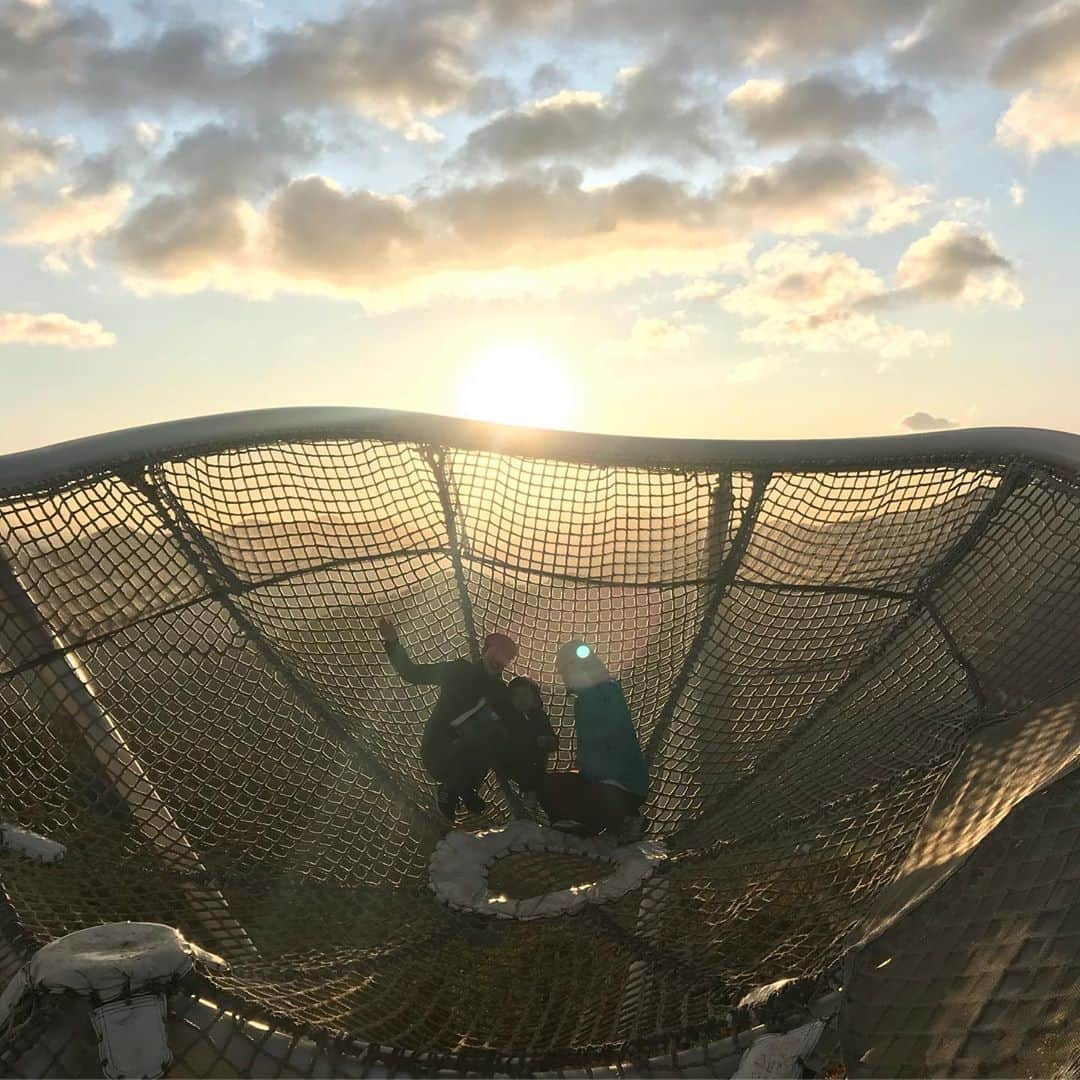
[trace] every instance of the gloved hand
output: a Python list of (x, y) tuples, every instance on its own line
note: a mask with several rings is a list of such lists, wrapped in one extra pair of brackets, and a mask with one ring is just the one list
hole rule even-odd
[(398, 643), (399, 639), (398, 629), (392, 619), (386, 616), (381, 616), (378, 620), (377, 626), (380, 635), (384, 643), (388, 646)]

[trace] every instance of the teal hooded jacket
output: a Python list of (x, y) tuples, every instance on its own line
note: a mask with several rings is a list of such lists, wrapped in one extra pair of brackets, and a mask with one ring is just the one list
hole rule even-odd
[(576, 694), (574, 711), (578, 769), (585, 779), (598, 782), (612, 782), (643, 798), (648, 794), (650, 785), (648, 769), (638, 742), (628, 706), (619, 682), (608, 680), (582, 690)]

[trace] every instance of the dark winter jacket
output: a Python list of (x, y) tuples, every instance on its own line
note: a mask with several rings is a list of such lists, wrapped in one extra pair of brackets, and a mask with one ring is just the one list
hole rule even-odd
[(405, 680), (416, 685), (432, 685), (440, 687), (439, 697), (425, 729), (422, 741), (422, 753), (426, 767), (437, 775), (446, 746), (457, 740), (484, 718), (485, 713), (501, 717), (510, 715), (510, 705), (502, 675), (492, 675), (480, 663), (463, 659), (426, 664), (413, 662), (399, 641), (387, 645), (387, 654), (396, 672)]

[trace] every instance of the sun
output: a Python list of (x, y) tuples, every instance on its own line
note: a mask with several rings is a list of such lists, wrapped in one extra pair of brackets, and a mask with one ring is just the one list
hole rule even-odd
[(537, 427), (566, 427), (575, 419), (579, 403), (579, 388), (563, 366), (541, 347), (527, 343), (502, 343), (483, 353), (462, 380), (458, 400), (458, 412), (465, 417), (499, 423)]

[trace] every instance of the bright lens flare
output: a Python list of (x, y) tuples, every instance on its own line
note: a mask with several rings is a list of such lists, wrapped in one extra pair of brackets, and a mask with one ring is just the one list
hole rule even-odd
[(458, 399), (459, 414), (475, 419), (507, 424), (540, 427), (567, 427), (573, 420), (578, 410), (579, 388), (563, 367), (541, 348), (527, 344), (503, 344), (483, 355), (463, 380)]

